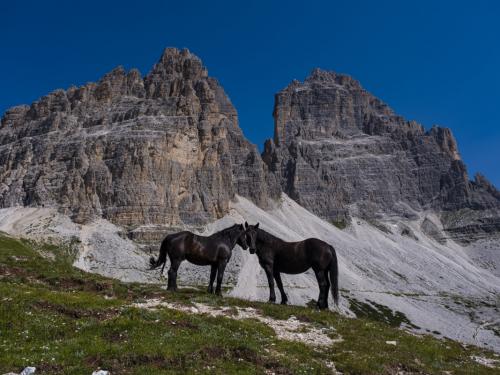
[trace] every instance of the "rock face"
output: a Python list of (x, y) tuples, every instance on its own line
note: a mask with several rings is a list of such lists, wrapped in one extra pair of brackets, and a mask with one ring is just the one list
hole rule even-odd
[(413, 218), (418, 211), (431, 210), (442, 213), (443, 224), (453, 237), (460, 237), (466, 227), (470, 229), (466, 237), (471, 237), (474, 233), (485, 233), (500, 230), (500, 192), (481, 175), (477, 176), (474, 181), (469, 181), (466, 168), (460, 157), (455, 139), (449, 129), (438, 127), (425, 131), (421, 125), (398, 116), (384, 103), (363, 89), (358, 82), (350, 77), (316, 69), (303, 83), (294, 81), (275, 96), (274, 118), (275, 122), (274, 140), (266, 141), (263, 158), (271, 171), (277, 175), (283, 191), (303, 206), (322, 217), (334, 221), (344, 220), (352, 214), (370, 219), (391, 216)]
[(107, 74), (98, 82), (53, 92), (30, 105), (11, 108), (2, 117), (0, 131), (0, 208), (18, 205), (55, 207), (79, 223), (98, 216), (130, 228), (129, 235), (133, 240), (156, 243), (167, 227), (182, 228), (184, 224), (203, 225), (225, 215), (235, 194), (247, 197), (262, 208), (269, 208), (282, 190), (307, 209), (330, 221), (346, 221), (351, 216), (362, 217), (374, 223), (387, 218), (416, 218), (426, 211), (437, 213), (442, 226), (435, 228), (426, 222), (424, 228), (444, 241), (448, 237), (468, 241), (500, 232), (500, 192), (481, 174), (470, 181), (450, 129), (435, 127), (427, 131), (421, 125), (398, 116), (385, 104), (362, 88), (358, 82), (349, 77), (316, 69), (303, 83), (295, 81), (276, 95), (274, 112), (275, 124), (274, 140), (267, 141), (262, 155), (244, 137), (239, 127), (236, 110), (216, 80), (210, 77), (199, 59), (188, 51), (170, 48), (165, 50), (159, 61), (144, 78), (137, 70), (126, 71), (120, 67)]
[(271, 199), (279, 196), (280, 189), (268, 172), (256, 148), (245, 139), (238, 125), (237, 113), (224, 91), (215, 79), (209, 77), (207, 71), (198, 58), (186, 50), (166, 49), (158, 62), (144, 79), (137, 70), (126, 71), (119, 67), (103, 77), (99, 82), (54, 92), (27, 106), (14, 107), (6, 112), (1, 121), (0, 134), (0, 206), (54, 206), (80, 223), (97, 215), (121, 225), (132, 226), (147, 224), (173, 225), (182, 224), (203, 224), (227, 214), (229, 201), (237, 194), (248, 197), (262, 207), (266, 207)]

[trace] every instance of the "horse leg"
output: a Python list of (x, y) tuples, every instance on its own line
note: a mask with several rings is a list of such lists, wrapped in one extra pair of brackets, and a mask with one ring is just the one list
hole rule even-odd
[(173, 284), (174, 279), (173, 278), (174, 272), (172, 268), (173, 263), (174, 263), (171, 258), (170, 261), (170, 267), (167, 273), (168, 281), (167, 291), (168, 290), (170, 291), (174, 289), (174, 282)]
[(319, 290), (320, 290), (317, 305), (317, 309), (321, 309), (325, 308), (325, 303), (324, 298), (325, 300), (325, 295), (328, 291), (326, 288), (327, 283), (324, 272), (321, 270), (314, 270), (318, 282)]
[(170, 268), (168, 272), (168, 285), (167, 290), (177, 291), (177, 271), (180, 265), (181, 261), (176, 259), (174, 260), (171, 259), (171, 263)]
[(276, 297), (274, 287), (273, 270), (273, 266), (271, 265), (266, 265), (264, 268), (268, 281), (270, 292), (269, 302), (273, 303), (276, 301)]
[(221, 286), (225, 269), (227, 264), (227, 260), (224, 259), (224, 260), (219, 261), (217, 269), (217, 283), (216, 287), (215, 294), (219, 296), (222, 296), (221, 290)]
[(324, 306), (327, 310), (329, 308), (328, 304), (328, 300), (329, 292), (331, 284), (329, 279), (328, 270), (326, 270), (322, 272), (324, 272), (324, 276), (326, 281), (325, 295), (324, 300)]
[(287, 297), (284, 290), (281, 278), (280, 272), (274, 271), (274, 278), (275, 280), (281, 295), (281, 303), (282, 305), (286, 305), (288, 301)]
[(213, 264), (211, 267), (210, 280), (208, 288), (208, 293), (212, 294), (214, 291), (213, 286), (214, 282), (217, 272), (217, 265)]

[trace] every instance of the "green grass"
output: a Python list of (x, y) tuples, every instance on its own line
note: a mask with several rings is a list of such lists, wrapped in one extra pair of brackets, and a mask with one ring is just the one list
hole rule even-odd
[[(266, 374), (327, 374), (331, 372), (325, 363), (334, 362), (337, 369), (347, 374), (394, 374), (401, 370), (417, 373), (442, 374), (445, 370), (457, 374), (493, 374), (499, 371), (478, 364), (470, 359), (471, 354), (493, 358), (493, 353), (474, 347), (464, 347), (456, 342), (436, 339), (430, 336), (414, 336), (397, 327), (406, 322), (406, 317), (376, 305), (377, 310), (358, 303), (361, 319), (349, 319), (335, 313), (294, 306), (284, 306), (252, 302), (231, 298), (218, 298), (196, 289), (185, 289), (175, 293), (166, 292), (156, 285), (126, 284), (75, 269), (70, 264), (73, 255), (70, 250), (23, 241), (0, 235), (0, 373), (19, 371), (28, 364), (37, 367), (37, 374), (90, 374), (98, 368), (110, 370), (112, 374)], [(315, 349), (300, 343), (278, 340), (271, 328), (255, 320), (235, 320), (228, 318), (189, 314), (170, 309), (146, 310), (132, 307), (131, 303), (154, 297), (186, 304), (198, 302), (216, 306), (251, 307), (258, 309), (262, 314), (278, 319), (286, 319), (293, 315), (315, 326), (329, 329), (335, 337), (339, 335), (345, 340), (327, 348)], [(385, 341), (397, 341), (397, 346), (388, 345)], [(53, 261), (46, 254), (55, 254)]]
[(330, 223), (336, 227), (341, 230), (344, 230), (349, 225), (349, 221), (348, 221), (345, 219), (342, 219), (338, 220), (331, 220)]
[(354, 312), (357, 317), (372, 320), (379, 322), (383, 322), (393, 327), (399, 327), (403, 325), (407, 327), (418, 329), (420, 328), (412, 323), (404, 314), (398, 311), (393, 311), (385, 306), (369, 300), (370, 304), (362, 302), (350, 297), (347, 297), (350, 305), (350, 310)]

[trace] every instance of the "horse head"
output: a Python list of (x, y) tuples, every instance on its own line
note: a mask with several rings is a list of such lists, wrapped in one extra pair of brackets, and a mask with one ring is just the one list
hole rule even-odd
[(259, 223), (255, 225), (250, 225), (246, 222), (245, 221), (246, 235), (246, 239), (249, 249), (250, 253), (253, 254), (257, 251), (256, 245), (257, 237), (258, 233)]
[(244, 226), (242, 225), (244, 224), (234, 224), (237, 225), (239, 231), (237, 234), (237, 242), (236, 242), (243, 250), (247, 250), (248, 248), (248, 246), (246, 236), (246, 231)]

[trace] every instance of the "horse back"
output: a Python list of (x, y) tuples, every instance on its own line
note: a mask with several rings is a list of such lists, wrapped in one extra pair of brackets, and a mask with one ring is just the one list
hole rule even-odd
[(321, 260), (327, 262), (331, 261), (332, 257), (332, 250), (334, 251), (332, 246), (324, 241), (316, 238), (309, 238), (304, 241), (306, 245), (309, 256), (316, 258), (321, 258)]
[(305, 272), (311, 267), (316, 271), (322, 271), (327, 270), (335, 256), (332, 246), (322, 240), (315, 238), (309, 238), (305, 240), (294, 242), (286, 242), (268, 233), (263, 230), (259, 230), (258, 234), (259, 246), (257, 253), (261, 266), (265, 268), (271, 265), (274, 271), (292, 274), (297, 274)]
[(283, 242), (275, 244), (274, 246), (267, 249), (268, 251), (260, 255), (262, 259), (262, 263), (269, 261), (273, 262), (274, 269), (280, 272), (291, 274), (298, 274), (304, 272), (315, 264), (315, 257), (316, 259), (314, 248), (308, 240), (293, 242)]
[(186, 240), (193, 237), (194, 235), (192, 232), (188, 231), (180, 231), (182, 232), (178, 232), (169, 234), (163, 239), (162, 244), (165, 243), (170, 243), (170, 244), (181, 239)]
[(170, 256), (176, 258), (184, 256), (186, 249), (190, 247), (192, 243), (194, 238), (194, 234), (189, 231), (182, 231), (180, 232), (172, 233), (166, 236), (162, 242), (161, 247), (166, 247)]

